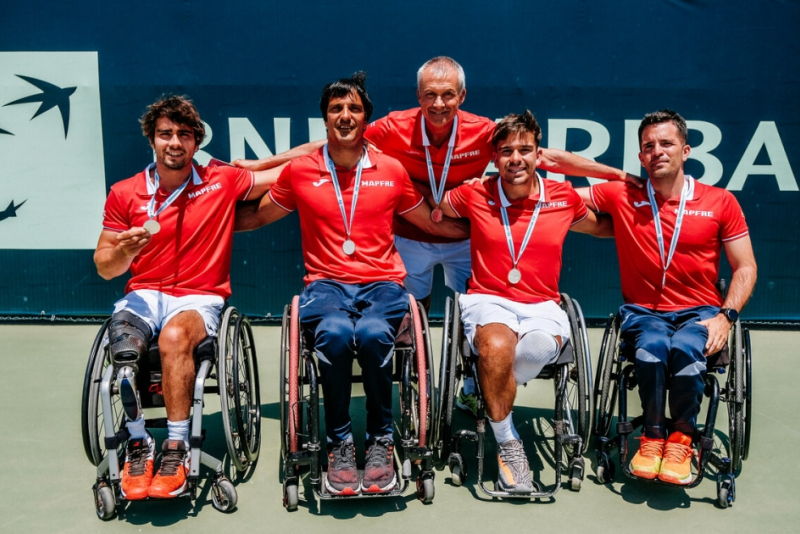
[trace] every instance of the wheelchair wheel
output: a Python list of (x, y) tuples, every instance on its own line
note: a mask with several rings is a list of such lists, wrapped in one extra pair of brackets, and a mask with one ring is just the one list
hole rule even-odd
[(459, 357), (458, 350), (461, 327), (458, 310), (458, 294), (454, 300), (447, 296), (445, 310), (442, 338), (442, 348), (439, 371), (439, 384), (438, 401), (436, 417), (436, 440), (439, 457), (443, 459), (447, 458), (451, 444), (452, 426), (452, 415), (455, 399), (457, 382), (456, 369)]
[(598, 364), (597, 378), (594, 385), (595, 420), (594, 425), (594, 435), (601, 437), (609, 437), (616, 406), (617, 396), (616, 379), (619, 375), (621, 363), (619, 356), (619, 316), (610, 316), (607, 322), (602, 341)]
[(726, 393), (728, 417), (729, 452), (732, 463), (732, 472), (738, 472), (741, 467), (741, 463), (744, 456), (745, 442), (745, 375), (746, 371), (745, 366), (744, 348), (742, 336), (742, 329), (738, 320), (730, 332), (729, 341), (731, 359), (726, 387)]
[(587, 337), (585, 322), (578, 302), (572, 299), (566, 294), (561, 294), (562, 307), (567, 314), (570, 322), (574, 355), (573, 361), (568, 367), (566, 390), (566, 398), (569, 405), (569, 414), (573, 427), (573, 432), (582, 438), (582, 454), (586, 450), (590, 436), (592, 420), (591, 399), (592, 384), (591, 371), (591, 359)]
[(248, 320), (233, 307), (228, 307), (221, 320), (218, 347), (217, 371), (220, 388), (220, 403), (227, 444), (232, 463), (238, 472), (242, 472), (248, 469), (257, 459), (260, 448), (260, 395), (257, 364), (252, 333)]
[[(106, 333), (110, 322), (110, 317), (103, 324), (94, 341), (86, 368), (82, 395), (81, 418), (83, 443), (86, 455), (90, 462), (97, 467), (105, 456), (104, 446), (106, 434), (100, 392), (100, 384), (107, 368), (111, 363), (110, 356), (104, 345)], [(111, 405), (114, 428), (119, 431), (124, 424), (124, 413), (120, 397), (114, 394), (111, 400)], [(118, 450), (118, 457), (123, 460), (124, 443), (121, 443)]]
[(745, 383), (745, 419), (744, 438), (742, 460), (747, 460), (749, 455), (751, 431), (752, 427), (752, 372), (751, 347), (749, 329), (743, 328), (744, 353)]
[(430, 426), (431, 418), (430, 387), (432, 383), (431, 368), (429, 363), (430, 351), (426, 349), (430, 342), (426, 340), (425, 332), (427, 332), (427, 318), (423, 319), (425, 311), (416, 301), (413, 296), (409, 295), (410, 305), (410, 312), (412, 316), (414, 329), (414, 367), (416, 378), (416, 388), (411, 389), (416, 395), (415, 404), (418, 421), (416, 428), (419, 447), (429, 447)]
[(282, 458), (289, 453), (298, 451), (298, 432), (300, 411), (299, 402), (300, 395), (299, 388), (300, 345), (301, 341), (299, 318), (299, 296), (294, 296), (290, 305), (285, 306), (282, 324), (281, 341), (280, 373)]

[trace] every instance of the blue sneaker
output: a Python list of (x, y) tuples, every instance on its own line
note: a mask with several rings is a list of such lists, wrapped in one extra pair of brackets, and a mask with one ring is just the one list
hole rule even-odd
[(466, 412), (470, 413), (475, 417), (477, 417), (477, 398), (474, 393), (470, 394), (465, 394), (463, 387), (462, 387), (459, 392), (458, 396), (455, 403), (458, 408)]

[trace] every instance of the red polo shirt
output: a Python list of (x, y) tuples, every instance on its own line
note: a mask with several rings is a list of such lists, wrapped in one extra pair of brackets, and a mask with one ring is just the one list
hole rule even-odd
[[(407, 273), (394, 246), (393, 214), (403, 214), (414, 209), (424, 200), (412, 185), (407, 173), (399, 162), (388, 156), (371, 151), (363, 160), (364, 164), (355, 215), (351, 219), (351, 239), (356, 245), (355, 254), (347, 255), (342, 249), (346, 236), (344, 223), (331, 180), (332, 176), (325, 164), (322, 147), (312, 154), (293, 160), (282, 172), (269, 194), (272, 201), (287, 211), (299, 210), (304, 260), (307, 273), (303, 280), (308, 284), (316, 280), (327, 279), (349, 284), (364, 284), (379, 281), (391, 281), (401, 284)], [(347, 217), (350, 221), (353, 192), (357, 167), (348, 170), (336, 167)]]
[[(197, 172), (177, 199), (156, 217), (161, 229), (134, 259), (130, 269), (132, 276), (126, 286), (126, 292), (143, 289), (159, 291), (177, 297), (189, 295), (217, 295), (227, 299), (231, 295), (230, 272), (235, 205), (237, 200), (246, 200), (254, 184), (254, 176), (250, 171), (228, 166), (194, 166)], [(107, 230), (118, 232), (141, 226), (148, 220), (147, 209), (154, 188), (145, 171), (113, 185), (105, 205), (103, 227)], [(156, 194), (156, 210), (168, 196), (160, 187)]]
[[(722, 305), (722, 299), (715, 286), (718, 277), (722, 243), (745, 237), (749, 232), (742, 209), (733, 195), (725, 189), (709, 186), (695, 181), (693, 198), (687, 200), (677, 246), (666, 276), (665, 287), (661, 287), (663, 268), (657, 242), (654, 219), (646, 188), (637, 188), (624, 182), (610, 182), (591, 186), (591, 197), (598, 210), (610, 214), (613, 220), (624, 302), (659, 311), (674, 311), (702, 305)], [(665, 254), (668, 255), (677, 216), (679, 197), (666, 200), (656, 192), (655, 197), (662, 226)]]
[[(365, 137), (387, 155), (399, 160), (411, 178), (417, 190), (427, 196), (431, 191), (427, 167), (421, 122), (422, 114), (420, 107), (393, 113), (370, 124), (365, 133)], [(482, 176), (494, 153), (494, 148), (491, 139), (495, 126), (495, 121), (460, 110), (457, 113), (458, 121), (455, 144), (446, 183), (445, 190), (449, 190), (462, 184), (465, 180)], [(433, 243), (455, 242), (460, 240), (428, 234), (400, 217), (395, 217), (395, 233), (402, 237), (418, 241)], [(440, 148), (429, 146), (431, 160), (438, 186), (448, 150), (448, 145), (446, 141)]]
[(468, 294), (486, 294), (498, 296), (520, 303), (561, 302), (558, 287), (562, 262), (563, 242), (570, 227), (587, 216), (588, 209), (569, 182), (544, 181), (543, 204), (526, 248), (517, 266), (523, 276), (519, 283), (509, 284), (507, 277), (513, 265), (506, 238), (500, 208), (502, 202), (506, 205), (515, 251), (517, 256), (540, 195), (536, 194), (526, 198), (510, 201), (500, 196), (498, 178), (493, 178), (482, 184), (462, 185), (447, 193), (449, 204), (457, 214), (470, 219), (472, 275), (468, 283)]

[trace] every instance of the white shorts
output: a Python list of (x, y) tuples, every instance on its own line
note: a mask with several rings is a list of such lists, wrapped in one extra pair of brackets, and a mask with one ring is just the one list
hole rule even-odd
[(114, 304), (114, 313), (126, 310), (140, 317), (148, 323), (154, 334), (158, 334), (167, 322), (179, 313), (192, 310), (197, 311), (203, 319), (208, 336), (216, 336), (219, 325), (220, 315), (225, 302), (222, 297), (206, 295), (192, 295), (177, 297), (153, 290), (136, 290), (127, 294)]
[(408, 274), (404, 281), (404, 285), (407, 291), (417, 299), (425, 298), (431, 294), (434, 268), (438, 263), (444, 267), (445, 284), (455, 292), (462, 293), (466, 292), (466, 283), (471, 274), (470, 240), (448, 243), (429, 243), (411, 240), (396, 235), (395, 245), (402, 259)]
[(553, 301), (546, 301), (541, 303), (529, 304), (518, 303), (498, 296), (479, 294), (460, 295), (461, 316), (465, 335), (474, 353), (477, 353), (473, 342), (477, 327), (495, 323), (504, 324), (516, 332), (519, 338), (532, 331), (539, 330), (546, 332), (553, 336), (560, 336), (562, 340), (562, 346), (570, 339), (570, 329), (568, 315)]

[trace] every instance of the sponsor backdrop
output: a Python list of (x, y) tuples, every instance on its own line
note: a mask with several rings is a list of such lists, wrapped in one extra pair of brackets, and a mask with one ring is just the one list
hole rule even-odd
[[(800, 163), (800, 6), (793, 2), (674, 2), (508, 1), (495, 4), (470, 0), (440, 6), (417, 0), (390, 3), (348, 2), (141, 1), (131, 4), (9, 0), (0, 11), (0, 315), (105, 314), (123, 291), (124, 279), (106, 282), (96, 275), (91, 255), (101, 228), (103, 201), (110, 185), (141, 170), (154, 157), (136, 122), (147, 105), (166, 92), (191, 95), (210, 131), (197, 160), (262, 157), (325, 135), (317, 104), (322, 85), (336, 78), (366, 69), (376, 118), (390, 111), (415, 106), (415, 71), (428, 58), (445, 53), (466, 67), (468, 95), (463, 109), (494, 118), (531, 108), (544, 128), (543, 146), (564, 148), (638, 174), (636, 129), (643, 114), (666, 106), (681, 112), (689, 122), (692, 157), (686, 167), (697, 179), (734, 191), (747, 216), (759, 265), (759, 282), (744, 317), (753, 320), (800, 321), (800, 226), (797, 218)], [(292, 215), (270, 227), (236, 237), (232, 268), (233, 303), (253, 315), (281, 315), (284, 304), (303, 287), (298, 223)], [(613, 242), (570, 234), (565, 247), (561, 289), (579, 299), (587, 316), (600, 318), (620, 304), (619, 276)], [(439, 313), (445, 291), (439, 282), (433, 294)], [(570, 178), (577, 185), (586, 185), (586, 178)]]

